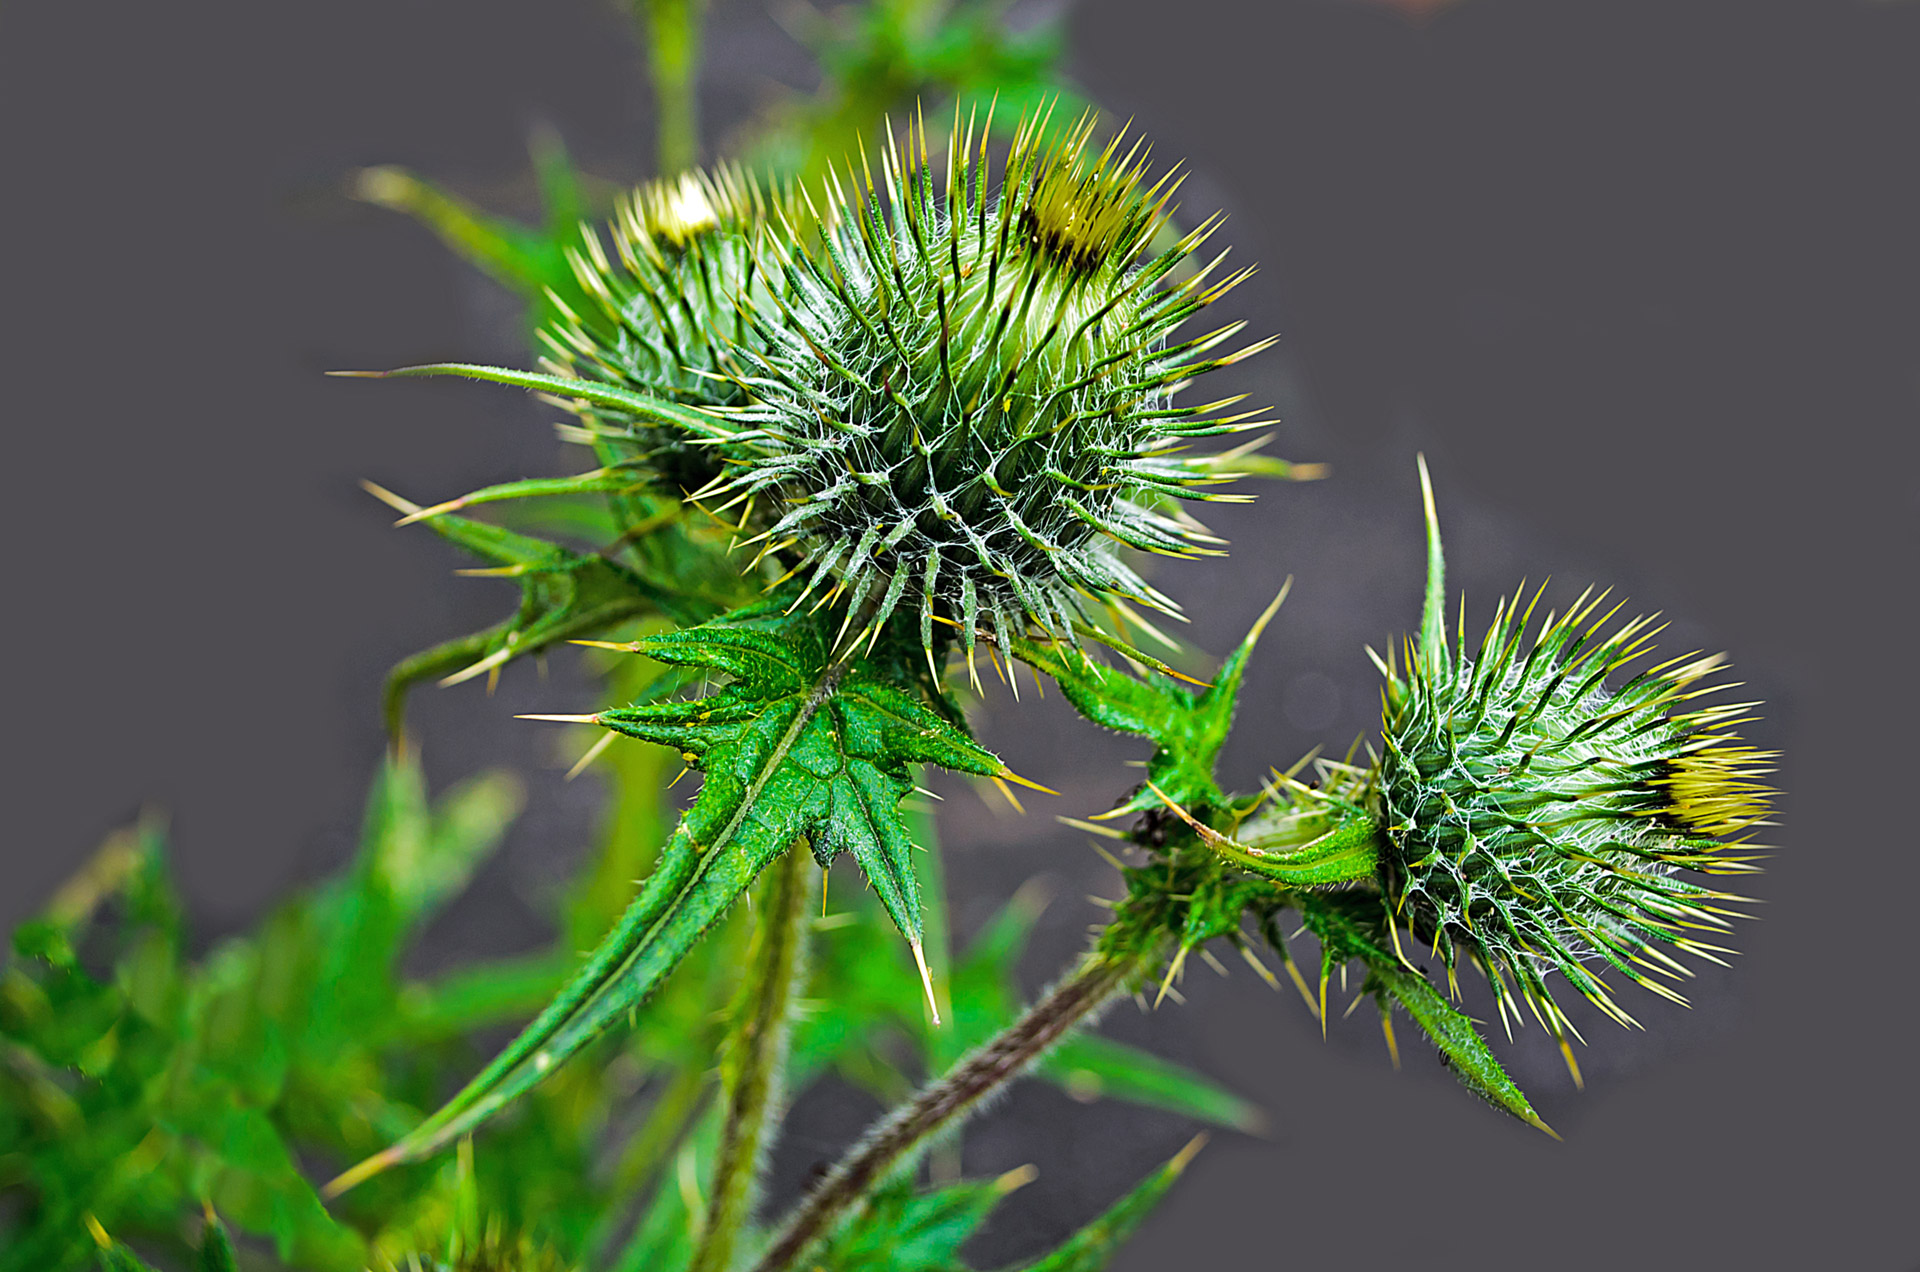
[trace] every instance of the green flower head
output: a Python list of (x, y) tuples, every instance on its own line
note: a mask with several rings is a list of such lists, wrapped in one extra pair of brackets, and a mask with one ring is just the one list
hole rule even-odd
[(1606, 1014), (1630, 1025), (1602, 977), (1605, 969), (1676, 1001), (1686, 1001), (1664, 983), (1690, 974), (1667, 947), (1715, 961), (1728, 950), (1699, 938), (1728, 929), (1732, 896), (1681, 876), (1754, 870), (1744, 838), (1766, 818), (1769, 789), (1756, 780), (1772, 757), (1742, 743), (1732, 731), (1754, 704), (1694, 705), (1721, 687), (1703, 683), (1725, 666), (1721, 657), (1694, 654), (1651, 665), (1610, 688), (1609, 679), (1648, 657), (1657, 627), (1646, 617), (1611, 626), (1621, 606), (1606, 606), (1606, 594), (1584, 594), (1566, 614), (1532, 622), (1539, 596), (1502, 601), (1477, 647), (1447, 641), (1438, 537), (1429, 489), (1430, 577), (1421, 637), (1382, 667), (1387, 679), (1378, 783), (1385, 837), (1378, 875), (1393, 917), (1443, 961), (1451, 981), (1462, 957), (1486, 974), (1508, 1029), (1521, 1001), (1563, 1042), (1573, 1026), (1554, 1001), (1547, 977), (1555, 971)]
[(726, 472), (705, 494), (742, 503), (766, 550), (782, 554), (812, 590), (843, 599), (873, 630), (899, 609), (917, 610), (923, 644), (934, 645), (934, 623), (956, 626), (970, 651), (978, 627), (1005, 638), (1028, 629), (1065, 634), (1090, 599), (1132, 600), (1168, 612), (1175, 607), (1119, 557), (1122, 546), (1185, 557), (1217, 542), (1173, 502), (1233, 477), (1235, 457), (1182, 454), (1187, 439), (1257, 427), (1244, 416), (1220, 418), (1225, 402), (1182, 409), (1169, 401), (1180, 383), (1264, 346), (1211, 356), (1242, 327), (1235, 322), (1184, 344), (1169, 344), (1174, 329), (1245, 275), (1207, 284), (1208, 269), (1180, 269), (1217, 222), (1209, 222), (1150, 256), (1149, 244), (1166, 227), (1173, 174), (1148, 185), (1142, 146), (1094, 148), (1091, 117), (1049, 141), (1045, 115), (1022, 123), (996, 188), (985, 144), (957, 121), (942, 160), (931, 160), (924, 126), (881, 153), (878, 185), (865, 158), (853, 196), (834, 195), (819, 246), (803, 251), (795, 234), (766, 236), (767, 272), (781, 276), (775, 309), (755, 312), (753, 340), (741, 342), (746, 405), (727, 415)]

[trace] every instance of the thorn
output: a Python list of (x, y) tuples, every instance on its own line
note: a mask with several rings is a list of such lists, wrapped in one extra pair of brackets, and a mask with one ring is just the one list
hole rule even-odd
[(360, 484), (364, 490), (396, 510), (409, 515), (421, 512), (420, 506), (369, 480), (363, 479)]
[(991, 1187), (996, 1194), (1003, 1196), (1020, 1188), (1036, 1179), (1039, 1173), (1036, 1167), (1031, 1164), (1026, 1164), (1008, 1171), (993, 1180)]
[(1236, 942), (1236, 946), (1242, 957), (1271, 989), (1278, 992), (1280, 988), (1278, 980), (1273, 973), (1253, 952), (1245, 943)]
[(1566, 1038), (1562, 1036), (1557, 1040), (1565, 1063), (1577, 1090), (1584, 1090), (1584, 1080), (1570, 1045)]
[(606, 750), (618, 735), (612, 731), (608, 731), (593, 744), (567, 772), (563, 780), (572, 781)]
[(1020, 776), (1004, 766), (995, 776), (996, 780), (1004, 779), (1030, 789), (1058, 797), (1059, 792)]
[(113, 1243), (111, 1237), (93, 1214), (89, 1213), (85, 1216), (85, 1223), (95, 1242), (104, 1250), (110, 1249)]
[(395, 1147), (390, 1147), (359, 1163), (323, 1186), (322, 1196), (329, 1199), (335, 1198), (398, 1162), (401, 1158)]
[(1180, 1174), (1206, 1144), (1210, 1137), (1208, 1133), (1202, 1132), (1193, 1137), (1166, 1165), (1165, 1169), (1176, 1175)]
[(389, 378), (392, 373), (387, 371), (343, 370), (323, 371), (326, 376), (338, 378)]
[(923, 986), (932, 1017), (933, 1024), (937, 1027), (942, 1024), (921, 942), (916, 938), (909, 942)]
[(1056, 815), (1056, 821), (1082, 831), (1115, 840), (1126, 840), (1129, 836), (1113, 828), (1066, 816)]
[(466, 506), (467, 498), (463, 496), (429, 507), (421, 508), (405, 516), (394, 523), (396, 528), (407, 526), (423, 520), (458, 510)]
[(599, 715), (525, 714), (521, 714), (513, 718), (528, 720), (565, 723), (602, 724)]
[(1154, 1000), (1153, 1006), (1157, 1009), (1170, 992), (1174, 980), (1181, 970), (1191, 947), (1182, 945), (1170, 963), (1165, 977)]
[(1024, 816), (1026, 811), (1011, 789), (1001, 777), (995, 775), (990, 779), (1002, 795), (1017, 813)]

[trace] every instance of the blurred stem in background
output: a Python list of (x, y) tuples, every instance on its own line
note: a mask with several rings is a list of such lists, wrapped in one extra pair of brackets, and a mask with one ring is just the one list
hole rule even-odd
[(700, 145), (697, 82), (706, 0), (637, 0), (636, 13), (643, 30), (656, 101), (656, 169), (664, 176), (694, 168), (699, 158)]

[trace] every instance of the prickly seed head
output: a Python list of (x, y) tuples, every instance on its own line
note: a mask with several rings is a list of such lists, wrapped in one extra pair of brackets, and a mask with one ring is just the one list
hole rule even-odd
[(976, 630), (1064, 632), (1090, 598), (1127, 598), (1170, 612), (1174, 606), (1119, 557), (1121, 546), (1185, 557), (1217, 542), (1172, 502), (1232, 476), (1230, 458), (1182, 455), (1185, 440), (1258, 425), (1169, 403), (1179, 382), (1250, 352), (1210, 358), (1240, 324), (1170, 347), (1169, 334), (1243, 275), (1207, 286), (1205, 268), (1176, 282), (1176, 268), (1204, 241), (1212, 222), (1146, 260), (1148, 242), (1165, 226), (1173, 175), (1146, 186), (1142, 147), (1094, 149), (1091, 118), (1049, 143), (1043, 118), (1023, 124), (997, 185), (971, 125), (955, 128), (944, 160), (930, 161), (924, 128), (881, 154), (879, 190), (864, 159), (855, 196), (840, 200), (818, 251), (782, 253), (773, 268), (783, 279), (776, 310), (755, 316), (755, 340), (741, 342), (749, 403), (736, 413), (725, 474), (709, 493), (748, 500), (765, 542), (794, 560), (812, 588), (841, 594), (874, 627), (898, 609), (917, 610), (923, 640), (931, 644), (936, 620), (957, 625), (969, 650)]
[(1612, 689), (1607, 678), (1650, 653), (1651, 619), (1636, 619), (1604, 634), (1618, 607), (1600, 613), (1605, 596), (1583, 596), (1563, 618), (1550, 617), (1527, 639), (1537, 595), (1525, 605), (1503, 601), (1477, 651), (1449, 646), (1433, 603), (1423, 639), (1388, 669), (1379, 786), (1389, 846), (1382, 859), (1381, 882), (1394, 915), (1452, 971), (1461, 956), (1484, 970), (1508, 1028), (1521, 1000), (1563, 1041), (1571, 1025), (1552, 997), (1546, 978), (1555, 971), (1609, 1016), (1630, 1024), (1602, 978), (1608, 969), (1669, 998), (1685, 1001), (1661, 982), (1689, 974), (1664, 946), (1712, 959), (1727, 951), (1691, 936), (1727, 929), (1729, 896), (1675, 873), (1722, 874), (1753, 870), (1751, 855), (1731, 851), (1766, 817), (1769, 790), (1755, 780), (1771, 757), (1741, 743), (1731, 730), (1751, 705), (1683, 706), (1714, 690), (1700, 684), (1723, 667), (1721, 658), (1692, 655), (1646, 668)]

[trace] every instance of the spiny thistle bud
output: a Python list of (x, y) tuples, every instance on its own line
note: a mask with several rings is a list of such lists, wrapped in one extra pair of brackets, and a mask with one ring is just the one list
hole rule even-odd
[(1754, 703), (1673, 709), (1726, 686), (1698, 687), (1725, 664), (1719, 656), (1689, 655), (1646, 668), (1615, 689), (1607, 677), (1650, 652), (1652, 619), (1637, 618), (1603, 635), (1620, 606), (1601, 612), (1606, 595), (1584, 594), (1562, 618), (1549, 615), (1529, 642), (1526, 637), (1538, 599), (1501, 601), (1490, 627), (1470, 657), (1465, 636), (1449, 648), (1443, 616), (1442, 568), (1429, 488), (1430, 578), (1421, 638), (1388, 664), (1379, 785), (1386, 836), (1379, 877), (1393, 915), (1445, 962), (1451, 982), (1460, 954), (1484, 971), (1508, 1029), (1521, 1001), (1564, 1043), (1572, 1024), (1554, 1001), (1545, 977), (1555, 970), (1608, 1016), (1631, 1025), (1594, 966), (1599, 963), (1673, 1001), (1686, 1001), (1652, 976), (1676, 979), (1689, 971), (1660, 948), (1663, 944), (1711, 960), (1729, 951), (1686, 934), (1726, 930), (1734, 914), (1719, 903), (1740, 899), (1675, 876), (1676, 870), (1721, 874), (1754, 870), (1751, 855), (1727, 852), (1766, 817), (1769, 789), (1755, 780), (1772, 756), (1742, 744), (1731, 730)]
[(1176, 283), (1172, 275), (1218, 224), (1210, 221), (1143, 263), (1179, 179), (1171, 174), (1146, 187), (1143, 148), (1092, 150), (1090, 117), (1049, 144), (1043, 116), (1022, 123), (996, 190), (983, 141), (976, 153), (972, 123), (954, 128), (940, 182), (921, 126), (881, 156), (882, 199), (868, 170), (855, 197), (837, 200), (818, 251), (782, 250), (778, 235), (763, 240), (782, 279), (776, 312), (755, 315), (756, 340), (744, 344), (746, 406), (728, 415), (727, 475), (706, 494), (747, 501), (769, 550), (786, 555), (875, 629), (904, 603), (918, 608), (922, 643), (932, 646), (935, 619), (956, 624), (969, 651), (979, 624), (1006, 638), (1032, 625), (1064, 634), (1089, 597), (1132, 599), (1167, 612), (1175, 608), (1116, 555), (1118, 544), (1183, 557), (1218, 542), (1171, 504), (1171, 497), (1224, 498), (1197, 488), (1232, 478), (1233, 456), (1193, 457), (1177, 453), (1186, 439), (1259, 426), (1210, 414), (1230, 403), (1175, 409), (1168, 398), (1183, 380), (1265, 347), (1266, 341), (1221, 359), (1207, 356), (1243, 326), (1236, 322), (1179, 347), (1166, 344), (1176, 326), (1246, 276), (1241, 272), (1207, 287), (1208, 267)]
[[(553, 299), (563, 316), (541, 335), (556, 373), (601, 381), (649, 395), (704, 406), (731, 406), (743, 401), (736, 350), (755, 341), (748, 312), (765, 301), (766, 283), (752, 241), (771, 221), (794, 222), (785, 192), (767, 190), (736, 166), (641, 185), (621, 202), (610, 225), (613, 258), (597, 235), (583, 232), (581, 245), (567, 254), (575, 277), (595, 305), (579, 314)], [(709, 483), (718, 471), (718, 456), (697, 446), (679, 432), (583, 402), (575, 406), (592, 435), (648, 461), (665, 484), (690, 491)]]

